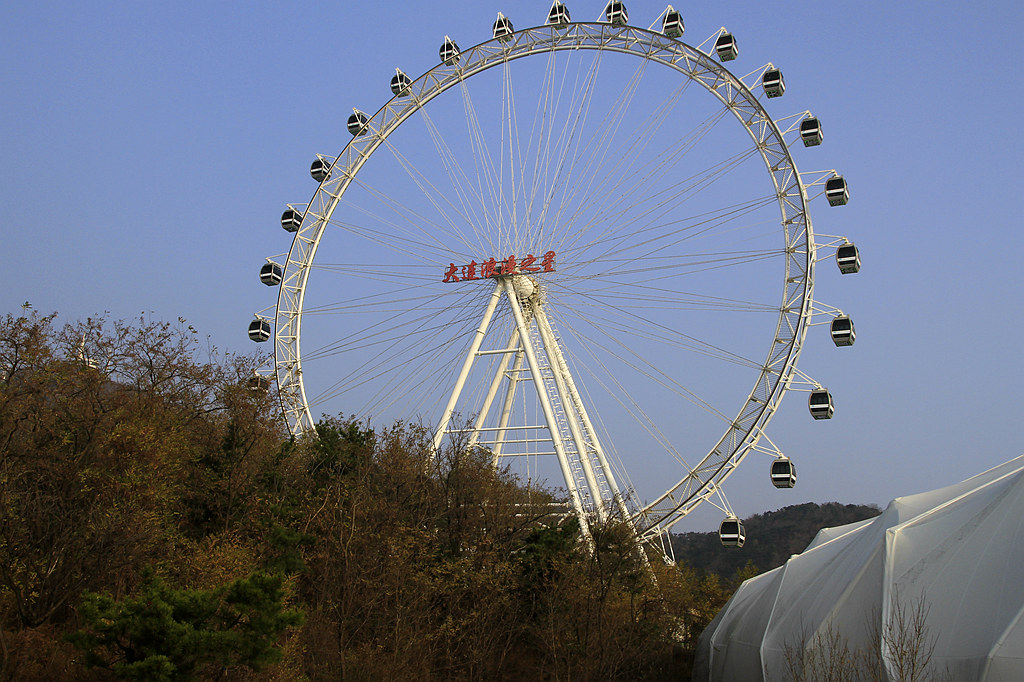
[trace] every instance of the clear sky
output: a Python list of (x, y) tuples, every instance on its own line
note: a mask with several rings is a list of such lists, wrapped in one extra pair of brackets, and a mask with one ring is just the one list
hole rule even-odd
[[(274, 301), (255, 276), (262, 261), (288, 247), (277, 220), (286, 202), (306, 202), (316, 187), (306, 171), (315, 153), (336, 155), (349, 139), (343, 125), (353, 106), (372, 112), (384, 103), (396, 65), (414, 77), (436, 64), (438, 46), (446, 33), (465, 47), (486, 40), (499, 9), (519, 27), (542, 24), (550, 3), (439, 0), (435, 2), (143, 3), (14, 2), (1, 25), (0, 193), (6, 212), (0, 312), (18, 312), (23, 301), (71, 320), (108, 311), (111, 317), (185, 318), (223, 350), (252, 352), (244, 331), (253, 313)], [(825, 423), (809, 420), (803, 395), (789, 397), (769, 430), (773, 440), (799, 463), (800, 483), (790, 492), (767, 486), (763, 459), (743, 468), (727, 484), (730, 502), (741, 516), (803, 501), (873, 503), (955, 482), (1021, 453), (1021, 388), (1020, 195), (1024, 182), (1019, 65), (1023, 57), (1024, 10), (1018, 2), (743, 2), (677, 4), (688, 27), (684, 40), (695, 45), (724, 25), (741, 41), (738, 75), (771, 61), (785, 72), (787, 93), (771, 110), (782, 115), (810, 109), (825, 122), (826, 138), (819, 168), (837, 168), (850, 182), (851, 202), (841, 209), (815, 208), (816, 229), (853, 238), (862, 251), (863, 269), (851, 278), (821, 267), (817, 297), (855, 317), (857, 346), (838, 352), (822, 334), (810, 334), (800, 367), (831, 388), (837, 404), (837, 417)], [(663, 3), (628, 1), (631, 23), (648, 27), (664, 9)], [(568, 2), (576, 20), (598, 20), (602, 2)], [(699, 528), (714, 524), (710, 517), (692, 522)]]

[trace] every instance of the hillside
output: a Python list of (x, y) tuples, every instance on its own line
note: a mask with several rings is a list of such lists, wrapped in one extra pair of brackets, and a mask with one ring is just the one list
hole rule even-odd
[(672, 541), (677, 560), (689, 564), (698, 570), (727, 577), (732, 576), (747, 564), (752, 563), (762, 572), (780, 566), (793, 554), (803, 551), (821, 528), (838, 526), (877, 516), (881, 510), (876, 505), (859, 505), (830, 502), (825, 504), (807, 503), (785, 507), (779, 510), (751, 516), (743, 520), (746, 531), (746, 542), (743, 548), (725, 547), (719, 541), (717, 532), (673, 534)]
[(217, 355), (185, 323), (88, 321), (57, 327), (55, 315), (0, 315), (0, 680), (103, 682), (113, 680), (509, 680), (687, 680), (698, 635), (726, 601), (734, 585), (684, 566), (643, 568), (624, 523), (591, 524), (592, 545), (580, 542), (577, 522), (550, 517), (551, 494), (492, 467), (490, 459), (459, 444), (435, 452), (428, 431), (402, 423), (382, 428), (342, 417), (323, 417), (313, 433), (292, 439), (282, 426), (274, 386), (252, 381), (262, 357)]

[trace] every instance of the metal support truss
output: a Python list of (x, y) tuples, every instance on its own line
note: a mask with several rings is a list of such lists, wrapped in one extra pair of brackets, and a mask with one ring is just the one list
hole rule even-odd
[[(552, 455), (556, 457), (568, 492), (571, 508), (579, 519), (582, 533), (587, 543), (591, 544), (590, 524), (595, 521), (603, 522), (614, 516), (632, 524), (630, 513), (564, 356), (558, 338), (545, 309), (542, 287), (524, 274), (497, 278), (490, 300), (468, 349), (466, 357), (434, 436), (433, 445), (435, 453), (439, 451), (445, 438), (463, 434), (468, 448), (487, 448), (496, 464), (505, 457)], [(469, 375), (479, 358), (502, 354), (472, 428), (454, 428), (452, 422)], [(502, 347), (490, 350), (480, 350), (500, 298), (504, 299), (515, 321), (510, 337)], [(532, 383), (543, 418), (540, 424), (513, 425), (510, 421), (517, 394), (528, 383)]]

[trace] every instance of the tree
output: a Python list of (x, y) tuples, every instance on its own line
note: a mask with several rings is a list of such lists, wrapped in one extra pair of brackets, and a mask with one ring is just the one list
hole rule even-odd
[(212, 532), (235, 534), (240, 519), (247, 523), (267, 497), (259, 491), (281, 445), (281, 426), (271, 415), (270, 397), (246, 387), (257, 358), (217, 356), (214, 348), (203, 349), (192, 327), (140, 320), (133, 324), (92, 319), (56, 330), (53, 317), (31, 313), (0, 318), (0, 519), (0, 611), (5, 615), (0, 627), (30, 627), (66, 621), (83, 589), (121, 594), (134, 586), (143, 567)]
[(287, 628), (300, 626), (303, 619), (300, 611), (283, 607), (282, 575), (258, 573), (213, 590), (172, 589), (152, 572), (143, 581), (138, 597), (117, 601), (106, 595), (86, 593), (80, 611), (85, 627), (69, 636), (69, 640), (87, 654), (87, 665), (105, 667), (122, 679), (163, 681), (188, 680), (205, 667), (215, 665), (222, 667), (244, 666), (257, 670), (282, 658), (276, 641)]
[[(594, 551), (581, 541), (578, 523), (563, 514), (556, 493), (526, 484), (494, 463), (486, 450), (458, 442), (435, 454), (426, 428), (401, 422), (382, 428), (349, 417), (324, 418), (313, 434), (288, 437), (274, 407), (274, 388), (250, 382), (262, 358), (220, 355), (184, 323), (87, 321), (56, 328), (54, 317), (27, 312), (0, 321), (0, 678), (76, 679), (212, 677), (232, 666), (232, 677), (352, 679), (654, 679), (674, 669), (689, 632), (725, 602), (726, 588), (686, 571), (659, 566), (658, 588), (644, 571), (627, 528), (618, 523), (594, 524)], [(304, 618), (282, 606), (282, 583)], [(62, 638), (67, 632), (98, 668), (83, 668), (85, 655)]]
[(932, 662), (936, 641), (927, 622), (930, 609), (924, 595), (909, 604), (902, 600), (898, 592), (891, 594), (888, 620), (883, 623), (880, 609), (874, 609), (868, 620), (866, 631), (868, 636), (865, 644), (859, 647), (851, 646), (849, 637), (831, 621), (812, 636), (804, 633), (797, 642), (787, 642), (783, 651), (789, 679), (795, 682), (813, 681), (840, 682), (867, 680), (874, 682), (944, 682), (952, 678), (948, 671), (933, 670)]

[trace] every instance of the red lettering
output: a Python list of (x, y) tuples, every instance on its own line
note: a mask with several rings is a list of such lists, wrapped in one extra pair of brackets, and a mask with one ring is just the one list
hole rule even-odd
[(501, 260), (491, 257), (479, 263), (473, 259), (467, 264), (458, 266), (453, 263), (449, 264), (444, 275), (443, 282), (449, 282), (470, 281), (516, 274), (520, 273), (553, 272), (554, 268), (556, 255), (555, 251), (547, 251), (538, 263), (537, 257), (529, 253), (520, 260), (514, 255)]
[(490, 278), (496, 276), (498, 270), (498, 266), (495, 258), (491, 257), (491, 258), (481, 263), (481, 270), (480, 274), (481, 278)]

